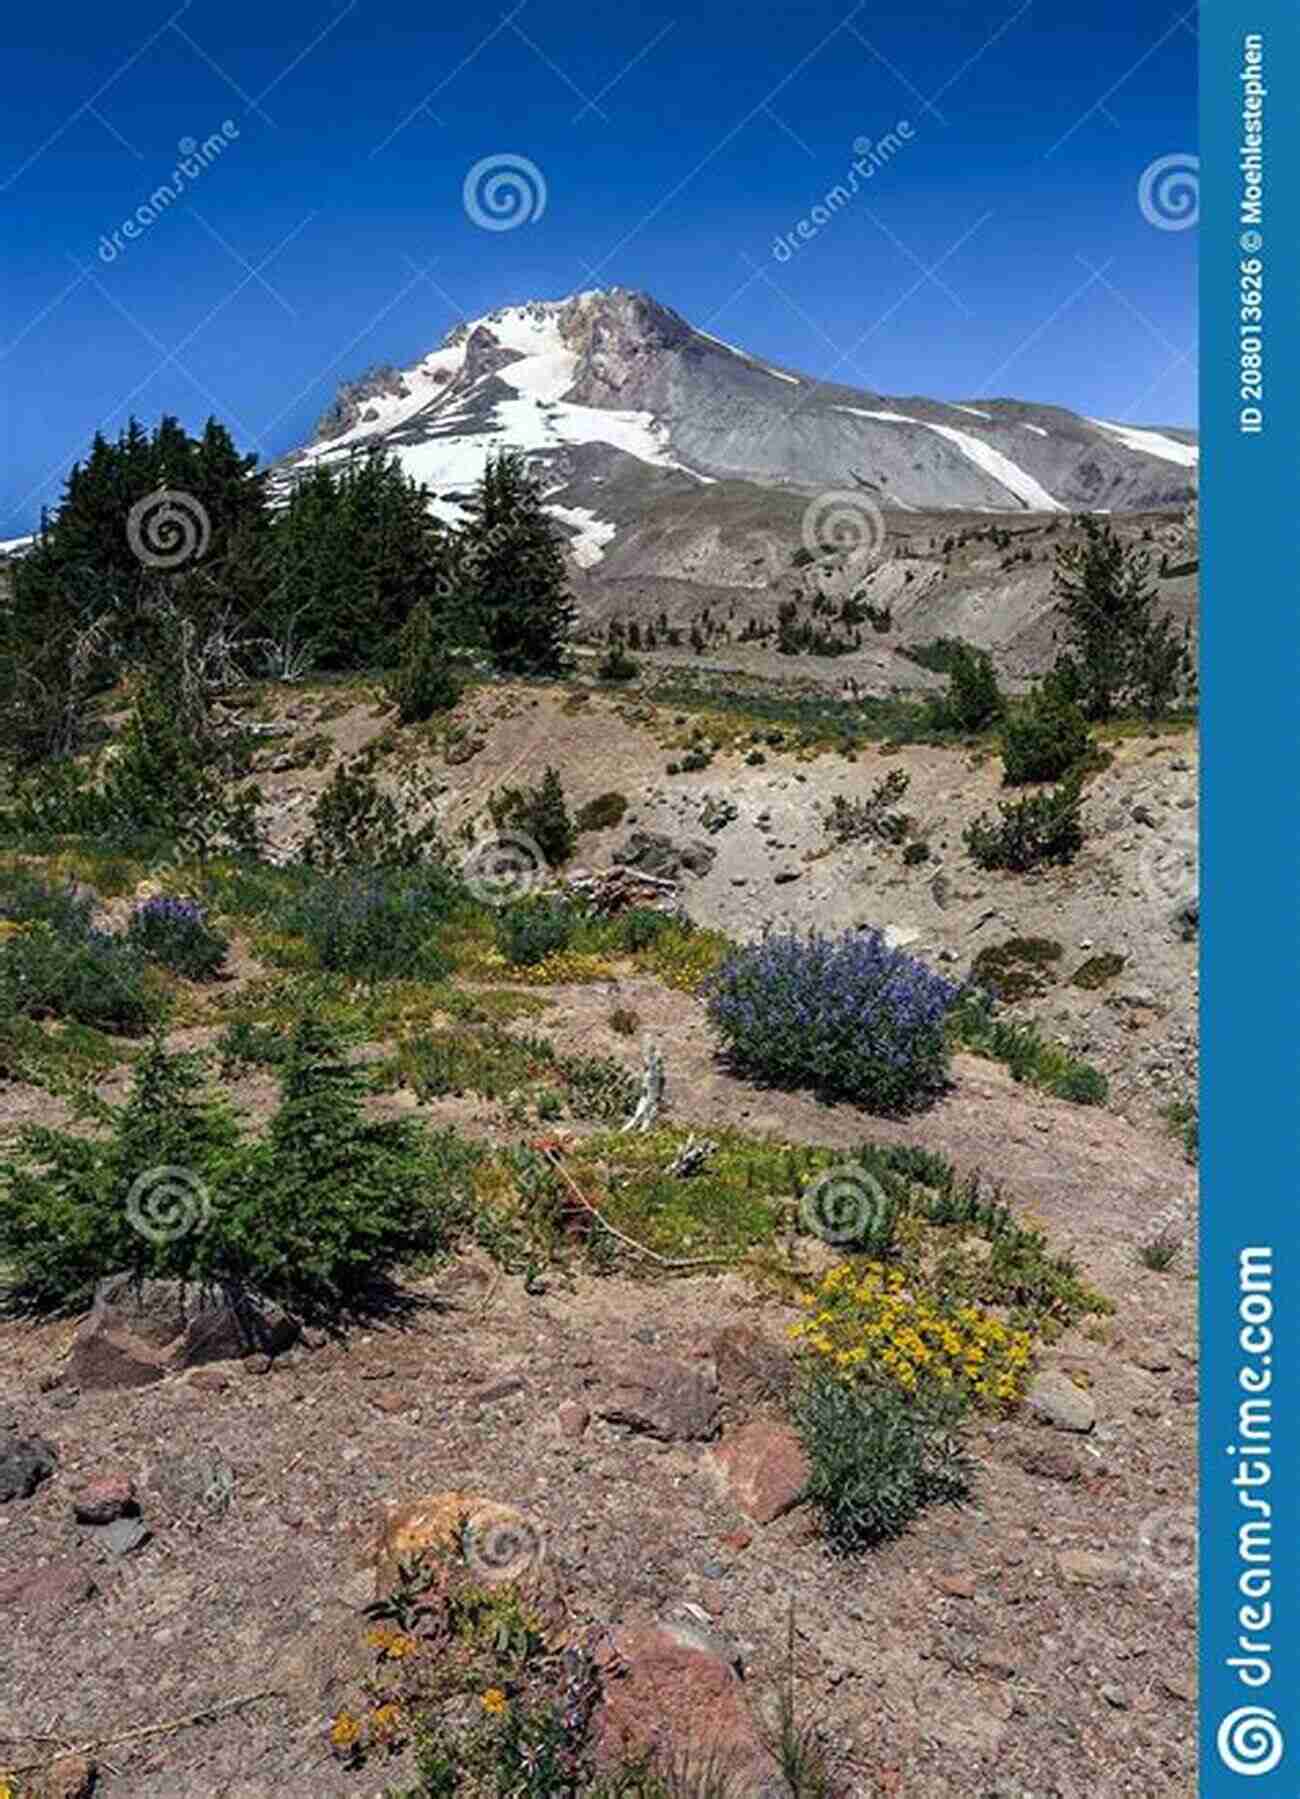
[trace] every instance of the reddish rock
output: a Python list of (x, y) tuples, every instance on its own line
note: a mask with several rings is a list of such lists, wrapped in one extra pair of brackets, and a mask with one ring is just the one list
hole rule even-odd
[(716, 1382), (707, 1368), (690, 1366), (648, 1352), (625, 1360), (610, 1368), (603, 1383), (604, 1390), (594, 1406), (599, 1416), (662, 1441), (711, 1439), (717, 1434), (719, 1410)]
[(0, 1582), (0, 1607), (29, 1613), (56, 1616), (89, 1599), (97, 1592), (96, 1583), (86, 1571), (70, 1561), (60, 1561), (44, 1567), (25, 1571)]
[(413, 1399), (407, 1394), (397, 1389), (389, 1388), (379, 1388), (367, 1393), (367, 1397), (371, 1405), (385, 1414), (396, 1415), (411, 1409), (414, 1403)]
[(710, 1457), (712, 1469), (722, 1491), (741, 1512), (761, 1525), (770, 1523), (798, 1505), (807, 1484), (810, 1471), (800, 1440), (790, 1426), (759, 1418), (745, 1425), (725, 1439)]
[(702, 1764), (711, 1757), (726, 1766), (739, 1791), (753, 1790), (774, 1778), (773, 1764), (747, 1706), (739, 1678), (724, 1656), (702, 1644), (697, 1633), (683, 1626), (650, 1621), (629, 1623), (612, 1631), (604, 1658), (602, 1700), (593, 1719), (592, 1740), (598, 1763), (608, 1766), (627, 1756), (648, 1753), (672, 1762)]
[(950, 1597), (966, 1600), (973, 1600), (976, 1596), (976, 1583), (974, 1577), (966, 1574), (944, 1574), (936, 1577), (935, 1584), (940, 1592)]
[(753, 1540), (751, 1533), (743, 1530), (738, 1530), (723, 1535), (720, 1541), (726, 1547), (736, 1552), (740, 1552), (749, 1547)]
[(575, 1401), (566, 1401), (557, 1408), (555, 1415), (558, 1429), (564, 1437), (574, 1440), (580, 1439), (588, 1427), (590, 1420), (590, 1413), (587, 1407)]
[(72, 1500), (74, 1516), (79, 1522), (95, 1525), (104, 1525), (135, 1511), (135, 1490), (133, 1481), (126, 1473), (113, 1472), (99, 1476), (88, 1482), (77, 1491)]
[(227, 1391), (229, 1387), (229, 1377), (218, 1368), (206, 1367), (193, 1371), (188, 1378), (187, 1384), (202, 1391), (217, 1394)]

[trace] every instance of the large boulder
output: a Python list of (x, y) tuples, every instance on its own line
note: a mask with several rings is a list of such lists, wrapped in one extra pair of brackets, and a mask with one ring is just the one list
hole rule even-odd
[(715, 1365), (724, 1415), (731, 1421), (743, 1421), (756, 1412), (781, 1409), (792, 1380), (792, 1361), (787, 1350), (751, 1324), (733, 1323), (716, 1331), (710, 1345)]
[(273, 1356), (292, 1346), (298, 1335), (298, 1324), (276, 1304), (230, 1283), (208, 1286), (157, 1279), (137, 1280), (127, 1272), (109, 1277), (98, 1286), (92, 1311), (77, 1330), (69, 1360), (68, 1379), (85, 1390), (131, 1388), (155, 1383), (169, 1374), (198, 1365), (251, 1355)]

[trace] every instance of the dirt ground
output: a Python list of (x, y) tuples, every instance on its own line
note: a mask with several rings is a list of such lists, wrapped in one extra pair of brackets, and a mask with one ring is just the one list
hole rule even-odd
[[(667, 1060), (669, 1121), (706, 1130), (724, 1124), (849, 1150), (866, 1139), (919, 1144), (999, 1182), (1015, 1211), (1038, 1220), (1116, 1306), (1043, 1353), (1096, 1403), (1096, 1428), (1077, 1436), (1026, 1418), (984, 1423), (971, 1434), (978, 1470), (969, 1506), (925, 1512), (905, 1537), (855, 1562), (828, 1556), (805, 1506), (757, 1527), (720, 1496), (704, 1442), (657, 1442), (598, 1417), (607, 1370), (632, 1353), (708, 1367), (715, 1331), (744, 1320), (779, 1342), (794, 1313), (743, 1273), (663, 1279), (549, 1275), (538, 1292), (474, 1255), (406, 1288), (409, 1310), (337, 1338), (311, 1337), (270, 1368), (222, 1363), (223, 1385), (185, 1374), (136, 1391), (78, 1393), (63, 1378), (75, 1321), (0, 1324), (0, 1422), (56, 1447), (57, 1470), (27, 1498), (0, 1505), (0, 1768), (91, 1744), (104, 1799), (368, 1799), (401, 1780), (402, 1764), (346, 1774), (331, 1757), (325, 1731), (365, 1667), (360, 1609), (373, 1595), (373, 1541), (383, 1505), (454, 1487), (517, 1505), (539, 1521), (575, 1621), (646, 1618), (693, 1603), (736, 1645), (750, 1702), (764, 1715), (781, 1678), (792, 1607), (799, 1707), (832, 1737), (854, 1799), (1151, 1799), (1195, 1791), (1195, 1595), (1192, 1587), (1197, 1378), (1193, 1175), (1157, 1108), (1186, 1090), (1195, 1068), (1195, 948), (1169, 929), (1196, 789), (1192, 739), (1129, 740), (1088, 790), (1093, 839), (1074, 868), (1016, 882), (978, 874), (960, 846), (962, 824), (998, 797), (996, 763), (928, 749), (806, 761), (778, 749), (754, 769), (730, 752), (696, 775), (665, 778), (667, 719), (632, 721), (626, 695), (565, 711), (563, 697), (500, 689), (477, 693), (466, 708), (484, 746), (468, 763), (439, 766), (448, 830), (480, 814), (490, 787), (561, 767), (572, 806), (614, 788), (633, 802), (623, 828), (583, 839), (580, 855), (599, 867), (633, 824), (710, 843), (718, 859), (684, 891), (691, 916), (744, 935), (771, 915), (808, 923), (876, 922), (957, 975), (990, 936), (1047, 935), (1063, 943), (1062, 978), (1026, 1010), (1113, 1076), (1112, 1106), (1080, 1108), (1017, 1086), (999, 1065), (960, 1055), (949, 1091), (928, 1113), (897, 1123), (736, 1081), (716, 1060), (700, 1001), (644, 978), (546, 990), (549, 1010), (527, 1024), (565, 1051), (639, 1057), (607, 1022), (615, 1003), (633, 1008)], [(859, 848), (824, 856), (820, 814), (834, 792), (861, 794), (892, 765), (912, 776), (904, 808), (923, 820), (937, 858), (919, 869)], [(115, 1557), (71, 1513), (75, 1490), (106, 1470), (133, 1477), (150, 1540)], [(282, 844), (292, 842), (328, 768), (265, 776)], [(292, 723), (352, 751), (386, 728), (368, 704), (325, 718), (310, 700)], [(517, 1135), (485, 1101), (421, 1104), (418, 1115), (500, 1141)], [(0, 1088), (0, 1133), (65, 1110), (36, 1088)], [(1128, 958), (1111, 990), (1077, 990), (1066, 977), (1085, 957), (1111, 948)], [(1187, 1233), (1166, 1273), (1142, 1267), (1135, 1250), (1163, 1226)], [(700, 829), (700, 801), (725, 790), (738, 816), (716, 835)], [(269, 1105), (271, 1082), (251, 1075), (231, 1093), (255, 1117)], [(47, 1604), (30, 1605), (19, 1590), (40, 1569), (56, 1570)], [(566, 1400), (595, 1414), (580, 1438), (560, 1428)], [(376, 1111), (411, 1112), (409, 1094), (373, 1100)]]
[[(344, 1774), (330, 1758), (324, 1730), (362, 1665), (358, 1608), (373, 1595), (369, 1553), (382, 1503), (453, 1487), (490, 1494), (544, 1520), (547, 1552), (578, 1616), (616, 1622), (693, 1601), (737, 1643), (759, 1709), (781, 1678), (788, 1611), (794, 1605), (800, 1703), (833, 1733), (855, 1794), (1190, 1795), (1194, 1752), (1194, 1610), (1187, 1545), (1195, 1451), (1196, 1350), (1191, 1248), (1163, 1275), (1141, 1268), (1133, 1252), (1158, 1221), (1190, 1218), (1190, 1174), (1171, 1142), (1114, 1116), (1027, 1094), (994, 1065), (959, 1057), (950, 1094), (925, 1118), (894, 1124), (739, 1084), (713, 1063), (697, 1001), (638, 979), (618, 989), (668, 1051), (671, 1118), (703, 1127), (722, 1122), (850, 1148), (865, 1137), (918, 1142), (998, 1177), (1015, 1208), (1038, 1218), (1117, 1305), (1113, 1318), (1069, 1333), (1045, 1357), (1089, 1388), (1097, 1427), (1081, 1438), (1017, 1419), (976, 1431), (978, 1477), (969, 1507), (928, 1512), (904, 1538), (858, 1563), (835, 1562), (818, 1542), (804, 1507), (753, 1534), (743, 1551), (723, 1543), (745, 1520), (718, 1496), (702, 1443), (659, 1444), (596, 1420), (576, 1443), (556, 1427), (561, 1403), (590, 1400), (608, 1366), (641, 1346), (683, 1362), (707, 1355), (713, 1330), (746, 1319), (778, 1338), (793, 1313), (736, 1274), (674, 1280), (554, 1279), (537, 1295), (472, 1258), (409, 1290), (414, 1309), (400, 1321), (292, 1351), (263, 1374), (229, 1363), (220, 1393), (185, 1375), (136, 1392), (73, 1394), (57, 1383), (73, 1325), (4, 1326), (0, 1414), (57, 1446), (60, 1466), (31, 1498), (0, 1508), (0, 1584), (38, 1564), (70, 1564), (94, 1581), (94, 1594), (59, 1614), (9, 1612), (0, 1737), (13, 1761), (43, 1752), (27, 1731), (71, 1745), (109, 1739), (258, 1694), (230, 1715), (103, 1748), (99, 1791), (113, 1799), (371, 1795), (391, 1776)], [(111, 1559), (72, 1518), (68, 1495), (105, 1468), (132, 1474), (153, 1539), (131, 1556)], [(562, 989), (542, 1025), (560, 1046), (600, 1047), (609, 991)], [(229, 1470), (230, 1502), (218, 1512), (193, 1499), (214, 1460)], [(475, 1397), (514, 1376), (522, 1385), (497, 1402)]]

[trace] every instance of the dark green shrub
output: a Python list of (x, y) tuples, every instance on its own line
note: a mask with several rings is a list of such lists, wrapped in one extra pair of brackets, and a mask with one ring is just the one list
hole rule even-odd
[(276, 903), (270, 918), (276, 929), (306, 938), (319, 968), (370, 980), (402, 978), (438, 981), (451, 973), (451, 964), (438, 943), (438, 932), (462, 900), (460, 885), (446, 869), (439, 867), (412, 870), (376, 868), (366, 874), (344, 870), (319, 878)]
[(550, 955), (566, 949), (572, 941), (576, 921), (570, 908), (559, 902), (543, 898), (529, 898), (504, 908), (496, 915), (496, 942), (507, 961), (516, 966), (534, 966)]
[(1115, 978), (1122, 972), (1127, 958), (1114, 952), (1105, 952), (1085, 960), (1070, 978), (1072, 985), (1087, 990), (1096, 990)]
[(444, 854), (436, 816), (431, 809), (433, 797), (427, 785), (413, 780), (397, 796), (382, 790), (373, 776), (374, 752), (365, 750), (355, 757), (339, 763), (310, 813), (312, 830), (301, 851), (304, 864), (329, 871), (350, 867), (414, 868), (427, 863), (441, 864)]
[(956, 1436), (961, 1411), (958, 1402), (929, 1393), (908, 1393), (892, 1383), (850, 1385), (830, 1374), (820, 1373), (810, 1377), (794, 1397), (794, 1416), (811, 1469), (806, 1494), (818, 1510), (828, 1545), (839, 1554), (855, 1554), (900, 1535), (923, 1509), (934, 1503), (962, 1504), (970, 1492), (970, 1468)]
[(669, 914), (646, 907), (633, 907), (618, 917), (618, 946), (631, 955), (649, 947), (664, 932), (670, 928), (674, 921)]
[(445, 622), (425, 599), (414, 608), (402, 628), (399, 643), (399, 668), (389, 682), (387, 690), (403, 723), (423, 722), (437, 712), (453, 708), (460, 697), (461, 687), (449, 655)]
[(71, 1020), (109, 1032), (136, 1033), (147, 1027), (155, 1008), (144, 982), (144, 963), (138, 951), (124, 939), (90, 928), (91, 903), (66, 888), (55, 888), (19, 872), (0, 879), (0, 1014)]
[(964, 644), (954, 643), (949, 659), (949, 687), (944, 695), (929, 702), (930, 721), (934, 730), (973, 733), (986, 729), (1003, 715), (1005, 703), (998, 686), (994, 665), (987, 651), (974, 649)]
[(0, 1166), (0, 1262), (9, 1266), (18, 1301), (36, 1309), (75, 1306), (87, 1301), (98, 1279), (117, 1271), (258, 1289), (310, 1314), (327, 1314), (363, 1297), (396, 1259), (443, 1251), (468, 1210), (468, 1181), (475, 1154), (451, 1132), (426, 1134), (411, 1120), (371, 1122), (363, 1114), (366, 1074), (342, 1060), (335, 1036), (310, 1017), (297, 1026), (281, 1065), (281, 1101), (262, 1139), (243, 1141), (227, 1103), (204, 1093), (201, 1058), (172, 1055), (156, 1040), (136, 1065), (129, 1100), (119, 1108), (97, 1103), (94, 1113), (106, 1132), (96, 1139), (41, 1127), (22, 1132), (15, 1159)]
[(1058, 787), (999, 807), (999, 820), (994, 824), (983, 814), (966, 829), (965, 840), (973, 860), (982, 868), (1023, 872), (1044, 863), (1069, 863), (1085, 842), (1081, 818), (1082, 782), (1077, 773), (1066, 778)]
[(540, 787), (525, 789), (507, 787), (490, 795), (487, 802), (488, 811), (498, 832), (518, 831), (530, 838), (540, 849), (548, 865), (558, 867), (569, 861), (576, 846), (576, 829), (568, 811), (559, 771), (548, 765)]
[(612, 791), (597, 796), (583, 806), (576, 815), (575, 824), (579, 833), (611, 828), (621, 821), (628, 807), (627, 797), (620, 792)]
[(1062, 946), (1054, 940), (1043, 938), (1016, 938), (987, 946), (975, 957), (970, 978), (999, 1000), (1010, 1003), (1042, 995), (1054, 977), (1053, 968), (1062, 956)]
[(1093, 746), (1083, 714), (1074, 703), (1045, 687), (1033, 691), (1022, 707), (1004, 722), (1001, 740), (1005, 782), (1009, 785), (1059, 780), (1089, 755)]
[(871, 839), (887, 843), (900, 843), (909, 828), (908, 817), (890, 810), (905, 795), (911, 779), (903, 770), (891, 770), (878, 781), (869, 795), (860, 800), (849, 800), (837, 793), (833, 798), (825, 829), (840, 844)]
[(621, 644), (616, 643), (611, 645), (597, 667), (597, 674), (599, 679), (612, 682), (627, 682), (637, 677), (641, 672), (639, 663), (625, 652)]
[(210, 928), (201, 908), (192, 900), (160, 897), (147, 900), (134, 909), (128, 928), (127, 941), (145, 957), (192, 981), (201, 981), (213, 979), (224, 964), (229, 947), (228, 940)]
[(903, 852), (903, 861), (906, 866), (915, 866), (923, 864), (929, 860), (931, 853), (929, 844), (923, 841), (918, 840), (907, 843)]

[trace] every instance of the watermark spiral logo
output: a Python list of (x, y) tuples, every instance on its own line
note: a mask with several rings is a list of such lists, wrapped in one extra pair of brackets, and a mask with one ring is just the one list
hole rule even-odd
[(524, 224), (537, 222), (543, 216), (547, 200), (547, 186), (541, 170), (529, 158), (513, 153), (498, 153), (480, 159), (469, 170), (463, 183), (463, 203), (467, 215), (474, 224), (491, 231), (507, 231)]
[(174, 1241), (205, 1226), (211, 1216), (211, 1200), (206, 1186), (191, 1170), (177, 1166), (161, 1166), (148, 1171), (134, 1181), (127, 1195), (126, 1212), (132, 1228), (150, 1241), (159, 1244)]
[(1199, 221), (1200, 158), (1192, 153), (1175, 153), (1156, 159), (1143, 171), (1138, 184), (1138, 201), (1143, 217), (1156, 228), (1167, 231), (1180, 231), (1194, 227)]
[(836, 1246), (866, 1241), (884, 1225), (888, 1212), (888, 1201), (879, 1183), (860, 1164), (848, 1163), (831, 1168), (805, 1191), (800, 1202), (800, 1219), (805, 1229), (829, 1245)]
[(546, 874), (548, 866), (541, 848), (533, 838), (522, 832), (506, 832), (485, 840), (472, 849), (462, 866), (462, 878), (474, 897), (489, 904), (502, 905), (526, 896), (538, 886)]
[(463, 1538), (463, 1552), (468, 1566), (493, 1581), (515, 1581), (535, 1572), (541, 1565), (544, 1555), (544, 1542), (540, 1530), (524, 1517), (517, 1517), (510, 1520), (479, 1524), (470, 1523)]
[(806, 507), (801, 524), (802, 544), (809, 554), (817, 558), (834, 555), (845, 556), (855, 565), (875, 562), (880, 556), (885, 543), (886, 527), (881, 509), (862, 491), (831, 490), (820, 495)]
[(1189, 1585), (1195, 1581), (1198, 1564), (1198, 1522), (1195, 1507), (1187, 1505), (1167, 1507), (1148, 1515), (1139, 1526), (1137, 1562), (1140, 1568), (1162, 1584)]
[(1281, 1762), (1285, 1745), (1273, 1711), (1263, 1707), (1249, 1705), (1235, 1709), (1221, 1720), (1216, 1737), (1216, 1747), (1220, 1759), (1232, 1773), (1248, 1776), (1262, 1776), (1271, 1773)]
[(127, 518), (126, 536), (133, 553), (145, 567), (169, 570), (200, 560), (207, 550), (211, 535), (211, 522), (203, 505), (193, 496), (183, 491), (160, 488), (134, 504)]

